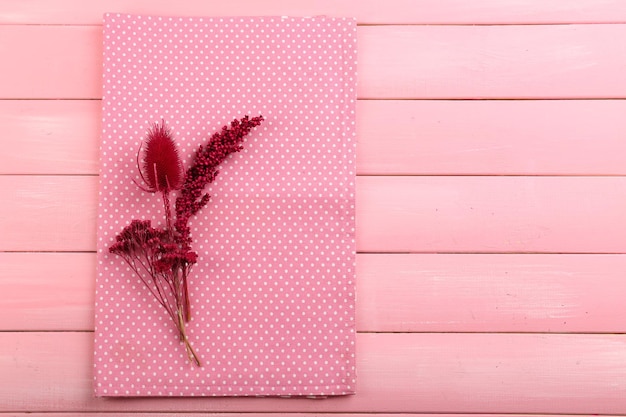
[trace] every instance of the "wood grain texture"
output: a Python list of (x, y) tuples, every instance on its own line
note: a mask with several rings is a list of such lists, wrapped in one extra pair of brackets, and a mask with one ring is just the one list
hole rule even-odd
[[(626, 2), (619, 0), (388, 0), (302, 0), (235, 0), (224, 2), (149, 0), (2, 0), (0, 10), (0, 100), (1, 145), (0, 164), (0, 308), (0, 416), (194, 416), (210, 412), (217, 417), (296, 417), (306, 415), (457, 417), (579, 415), (583, 414), (626, 415), (626, 329), (623, 273), (626, 269), (626, 165), (623, 160), (626, 132), (626, 85), (622, 77), (626, 63)], [(309, 15), (356, 16), (359, 24), (358, 174), (358, 250), (357, 263), (358, 395), (324, 400), (290, 399), (94, 399), (92, 395), (94, 252), (95, 245), (101, 82), (101, 20), (104, 11), (178, 15)]]
[[(622, 81), (622, 69), (626, 64), (626, 43), (618, 41), (626, 36), (626, 25), (597, 24), (593, 25), (495, 26), (363, 26), (358, 29), (358, 97), (372, 99), (420, 99), (543, 98), (626, 98), (626, 85)], [(5, 76), (0, 79), (0, 98), (46, 98), (61, 99), (101, 97), (101, 26), (38, 26), (0, 25), (0, 54), (13, 59), (0, 61), (0, 70)], [(63, 50), (71, 50), (72, 54), (64, 54)]]
[(624, 92), (618, 86), (624, 64), (615, 61), (626, 59), (626, 43), (616, 41), (626, 34), (626, 25), (549, 25), (545, 26), (407, 26), (363, 27), (359, 32), (359, 96), (363, 98), (429, 98), (462, 99), (503, 98), (529, 99), (534, 98), (623, 98)]
[(4, 202), (0, 206), (0, 251), (94, 251), (96, 243), (96, 216), (98, 200), (97, 177), (63, 176), (0, 176), (0, 188), (3, 192)]
[(92, 253), (0, 253), (0, 312), (10, 312), (10, 314), (0, 314), (0, 331), (31, 331), (35, 330), (56, 331), (62, 330), (77, 331), (93, 330), (94, 302), (96, 271), (96, 256)]
[[(357, 259), (357, 329), (361, 332), (552, 332), (622, 333), (626, 331), (626, 307), (623, 302), (623, 274), (626, 269), (626, 255), (448, 255), (358, 254)], [(60, 330), (93, 331), (93, 313), (96, 254), (84, 253), (0, 253), (0, 310), (12, 313), (0, 315), (0, 331), (56, 331)]]
[(568, 252), (621, 253), (626, 245), (626, 178), (620, 177), (358, 177), (357, 182), (357, 249), (363, 252), (554, 252), (559, 253)]
[(621, 157), (625, 153), (626, 123), (626, 102), (621, 100), (488, 100), (449, 101), (428, 100), (362, 100), (357, 104), (357, 168), (359, 174), (373, 175), (626, 175), (626, 165)]
[(0, 98), (21, 99), (43, 98), (49, 99), (88, 98), (100, 98), (102, 78), (102, 27), (0, 25), (0, 56), (11, 57), (0, 61)]
[(359, 334), (357, 368), (359, 378), (357, 395), (322, 400), (267, 398), (197, 398), (179, 399), (173, 398), (95, 399), (92, 394), (92, 333), (1, 333), (0, 338), (0, 364), (6, 379), (12, 381), (0, 391), (0, 410), (13, 412), (24, 411), (190, 412), (194, 411), (231, 412), (294, 412), (469, 413), (594, 413), (617, 414), (626, 412), (626, 335), (532, 335), (496, 334)]
[[(626, 100), (536, 100), (520, 101), (499, 100), (455, 101), (421, 100), (362, 100), (357, 103), (357, 173), (364, 175), (625, 175), (626, 171), (622, 156), (626, 151)], [(0, 124), (11, 144), (0, 155), (0, 174), (97, 174), (100, 133), (101, 103), (95, 100), (0, 100)]]
[[(626, 243), (626, 177), (439, 177), (357, 177), (356, 213), (357, 219), (357, 250), (361, 252), (425, 252), (512, 253), (516, 252), (575, 253), (623, 253)], [(0, 251), (94, 251), (96, 242), (97, 176), (0, 176), (0, 189), (4, 190), (5, 204), (0, 205)]]
[(0, 100), (0, 124), (3, 128), (6, 145), (0, 155), (0, 174), (97, 174), (99, 165), (100, 124), (101, 116), (101, 102), (89, 100), (76, 101), (68, 100)]
[(492, 24), (515, 23), (530, 24), (553, 23), (604, 23), (626, 22), (626, 5), (619, 0), (552, 0), (548, 2), (539, 0), (520, 0), (513, 2), (504, 2), (500, 0), (478, 0), (469, 2), (464, 0), (390, 0), (383, 3), (376, 0), (307, 0), (295, 2), (286, 2), (278, 0), (235, 0), (224, 2), (179, 1), (174, 3), (166, 0), (137, 0), (130, 2), (122, 0), (99, 0), (86, 3), (80, 0), (57, 0), (53, 1), (37, 0), (5, 0), (0, 15), (0, 24), (100, 24), (102, 13), (110, 11), (133, 13), (144, 13), (193, 16), (272, 15), (311, 16), (320, 15), (356, 17), (359, 23), (368, 24)]
[(626, 306), (623, 301), (624, 273), (626, 269), (626, 255), (540, 255), (410, 254), (359, 254), (357, 258), (357, 322), (359, 330), (379, 332), (594, 332), (621, 333), (625, 331)]

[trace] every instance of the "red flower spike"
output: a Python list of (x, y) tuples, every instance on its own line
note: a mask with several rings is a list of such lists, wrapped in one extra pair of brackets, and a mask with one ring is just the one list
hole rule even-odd
[[(162, 120), (160, 124), (156, 123), (149, 129), (145, 143), (146, 144), (143, 156), (143, 166), (139, 167), (141, 177), (146, 186), (141, 188), (149, 192), (160, 192), (167, 193), (170, 191), (179, 189), (182, 185), (183, 179), (183, 168), (176, 144), (169, 129)], [(139, 158), (140, 148), (138, 155)]]

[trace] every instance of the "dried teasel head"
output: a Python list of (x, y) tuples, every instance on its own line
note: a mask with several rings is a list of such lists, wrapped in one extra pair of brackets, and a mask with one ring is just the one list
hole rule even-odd
[(170, 130), (162, 119), (161, 123), (156, 123), (152, 125), (148, 132), (143, 153), (142, 163), (139, 162), (141, 151), (141, 146), (137, 155), (137, 163), (141, 178), (146, 186), (137, 185), (145, 191), (154, 193), (159, 192), (167, 193), (170, 191), (180, 189), (183, 182), (183, 166), (179, 156), (177, 147)]

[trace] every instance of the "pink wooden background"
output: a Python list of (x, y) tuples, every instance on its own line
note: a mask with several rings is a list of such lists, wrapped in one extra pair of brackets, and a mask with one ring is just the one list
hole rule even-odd
[[(626, 2), (619, 0), (320, 0), (316, 1), (232, 0), (222, 2), (151, 0), (1, 0), (0, 5), (0, 325), (0, 416), (53, 415), (191, 416), (211, 412), (236, 417), (278, 416), (387, 415), (626, 415), (626, 19)], [(359, 24), (358, 177), (357, 181), (358, 395), (324, 400), (239, 398), (203, 399), (93, 399), (92, 394), (92, 346), (101, 61), (101, 15), (105, 11), (181, 15), (321, 15), (357, 17)]]

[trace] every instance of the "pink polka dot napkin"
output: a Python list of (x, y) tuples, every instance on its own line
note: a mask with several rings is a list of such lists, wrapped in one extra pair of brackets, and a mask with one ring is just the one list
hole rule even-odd
[[(356, 27), (354, 19), (317, 17), (189, 18), (107, 14), (104, 18), (103, 111), (97, 253), (98, 261), (95, 328), (95, 392), (97, 396), (306, 396), (342, 395), (355, 393), (355, 253), (354, 230)], [(163, 119), (170, 127), (186, 167), (195, 149), (223, 126), (246, 115), (264, 117), (265, 121), (245, 138), (243, 151), (230, 156), (220, 167), (220, 175), (208, 188), (212, 200), (191, 221), (193, 248), (200, 256), (190, 275), (191, 321), (186, 325), (189, 338), (204, 366), (198, 367), (190, 363), (168, 314), (118, 256), (107, 253), (117, 234), (134, 218), (163, 223), (163, 207), (159, 195), (141, 192), (132, 180), (139, 179), (135, 157), (149, 127)]]

